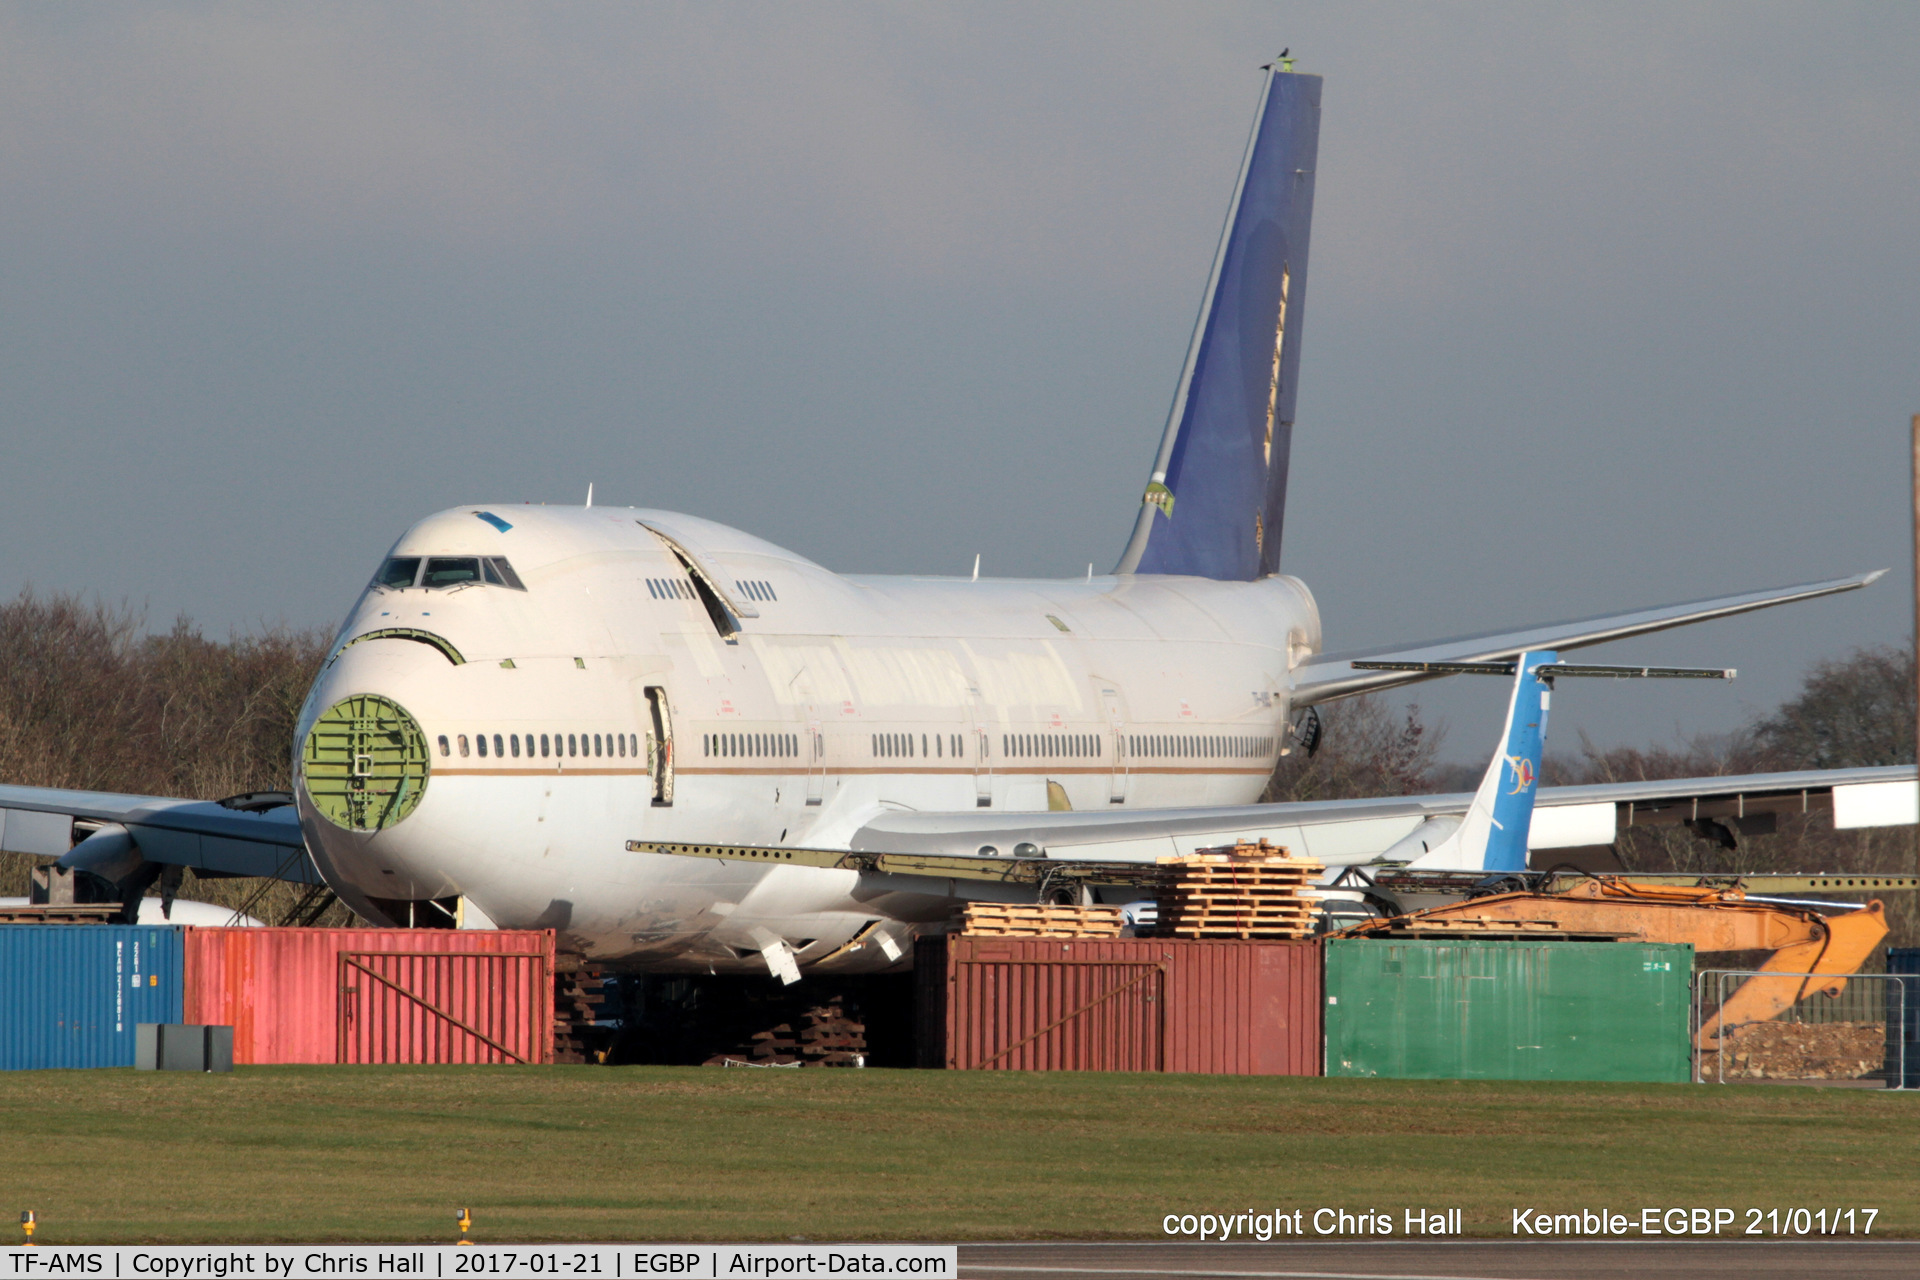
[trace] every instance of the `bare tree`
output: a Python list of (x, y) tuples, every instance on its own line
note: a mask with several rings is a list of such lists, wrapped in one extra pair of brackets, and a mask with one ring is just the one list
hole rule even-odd
[[(274, 628), (221, 641), (208, 639), (184, 617), (164, 634), (143, 634), (143, 619), (129, 608), (90, 604), (73, 595), (40, 596), (30, 591), (0, 606), (0, 781), (25, 785), (212, 799), (249, 791), (289, 789), (294, 728), (301, 702), (325, 655), (327, 633)], [(196, 884), (190, 896), (236, 906), (261, 886), (255, 881), (213, 880)], [(0, 854), (0, 894), (24, 894), (32, 858)], [(267, 910), (294, 894), (293, 886), (272, 886), (262, 902)]]
[[(1709, 776), (1779, 770), (1863, 767), (1909, 763), (1914, 760), (1914, 665), (1910, 650), (1872, 646), (1813, 666), (1795, 697), (1731, 734), (1687, 738), (1674, 745), (1601, 751), (1583, 736), (1577, 756), (1550, 758), (1545, 769), (1549, 782), (1574, 784)], [(1914, 828), (1868, 828), (1836, 832), (1826, 816), (1783, 815), (1772, 833), (1741, 836), (1732, 850), (1675, 826), (1636, 828), (1624, 834), (1616, 845), (1624, 863), (1633, 870), (1697, 872), (1841, 872), (1898, 874), (1910, 872), (1915, 862)], [(1895, 946), (1920, 938), (1920, 912), (1911, 893), (1894, 893), (1886, 899)]]
[(1337, 701), (1319, 709), (1323, 727), (1319, 749), (1311, 756), (1298, 748), (1280, 760), (1262, 797), (1263, 802), (1325, 800), (1422, 793), (1434, 790), (1437, 754), (1445, 736), (1444, 726), (1430, 728), (1423, 723), (1418, 705), (1409, 703), (1398, 711), (1379, 695), (1364, 695)]

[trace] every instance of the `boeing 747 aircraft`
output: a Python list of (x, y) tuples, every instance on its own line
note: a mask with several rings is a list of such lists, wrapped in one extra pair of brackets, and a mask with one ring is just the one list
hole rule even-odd
[[(559, 929), (565, 946), (626, 967), (666, 972), (869, 971), (904, 965), (914, 930), (948, 919), (960, 898), (1033, 899), (1033, 886), (878, 870), (853, 855), (877, 852), (1016, 862), (1137, 861), (1239, 838), (1266, 837), (1335, 867), (1391, 861), (1484, 867), (1488, 840), (1468, 795), (1269, 806), (1254, 803), (1283, 754), (1312, 748), (1311, 708), (1325, 701), (1447, 674), (1446, 664), (1509, 662), (1866, 586), (1869, 575), (1355, 654), (1322, 654), (1320, 617), (1308, 585), (1281, 571), (1286, 492), (1304, 320), (1322, 81), (1278, 65), (1268, 71), (1193, 335), (1131, 537), (1112, 573), (1059, 582), (842, 575), (753, 535), (692, 515), (652, 509), (468, 504), (425, 517), (399, 536), (350, 610), (297, 722), (293, 805), (207, 802), (0, 786), (0, 848), (49, 855), (134, 895), (170, 866), (322, 883), (368, 921), (414, 921), (427, 903), (455, 899), (502, 927)], [(1677, 810), (1829, 804), (1848, 787), (1899, 786), (1910, 770), (1579, 789), (1539, 795), (1534, 847), (1609, 844), (1619, 823)]]

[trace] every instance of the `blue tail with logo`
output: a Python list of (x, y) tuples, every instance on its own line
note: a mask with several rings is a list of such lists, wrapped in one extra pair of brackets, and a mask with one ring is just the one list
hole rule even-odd
[(1300, 351), (1322, 86), (1320, 77), (1292, 73), (1289, 63), (1276, 63), (1268, 77), (1155, 466), (1131, 539), (1116, 571), (1251, 581), (1278, 571)]
[(1518, 658), (1502, 740), (1465, 815), (1448, 837), (1409, 865), (1422, 868), (1483, 869), (1494, 873), (1527, 870), (1528, 839), (1536, 798), (1550, 703), (1552, 674), (1538, 669), (1559, 662), (1554, 651), (1529, 651)]

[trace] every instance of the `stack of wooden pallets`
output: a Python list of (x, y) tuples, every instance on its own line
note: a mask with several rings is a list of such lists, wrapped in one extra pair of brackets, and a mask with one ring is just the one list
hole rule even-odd
[(1028, 906), (986, 903), (967, 903), (964, 909), (962, 932), (967, 935), (1040, 938), (1116, 938), (1120, 936), (1123, 919), (1120, 908), (1068, 906)]
[(581, 1063), (604, 1060), (611, 1045), (611, 1033), (595, 1025), (600, 1016), (600, 1007), (604, 1002), (604, 971), (586, 961), (585, 957), (576, 953), (558, 952), (555, 958), (555, 1044), (553, 1061), (557, 1063)]
[(798, 1028), (789, 1022), (752, 1034), (747, 1048), (707, 1058), (705, 1065), (834, 1067), (863, 1067), (867, 1052), (865, 1025), (857, 1009), (837, 999), (806, 1010), (799, 1020)]
[(1311, 860), (1291, 858), (1285, 849), (1262, 840), (1216, 850), (1203, 850), (1193, 855), (1160, 859), (1155, 893), (1158, 909), (1158, 936), (1172, 938), (1285, 939), (1309, 936), (1319, 901), (1310, 888), (1324, 866)]

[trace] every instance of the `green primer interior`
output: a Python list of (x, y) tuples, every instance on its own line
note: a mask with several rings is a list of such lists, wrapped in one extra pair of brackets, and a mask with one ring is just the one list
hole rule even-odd
[(365, 831), (384, 829), (404, 819), (419, 805), (430, 773), (428, 740), (414, 719), (394, 701), (366, 693), (339, 700), (320, 715), (302, 745), (303, 782), (318, 811), (330, 821), (343, 828)]

